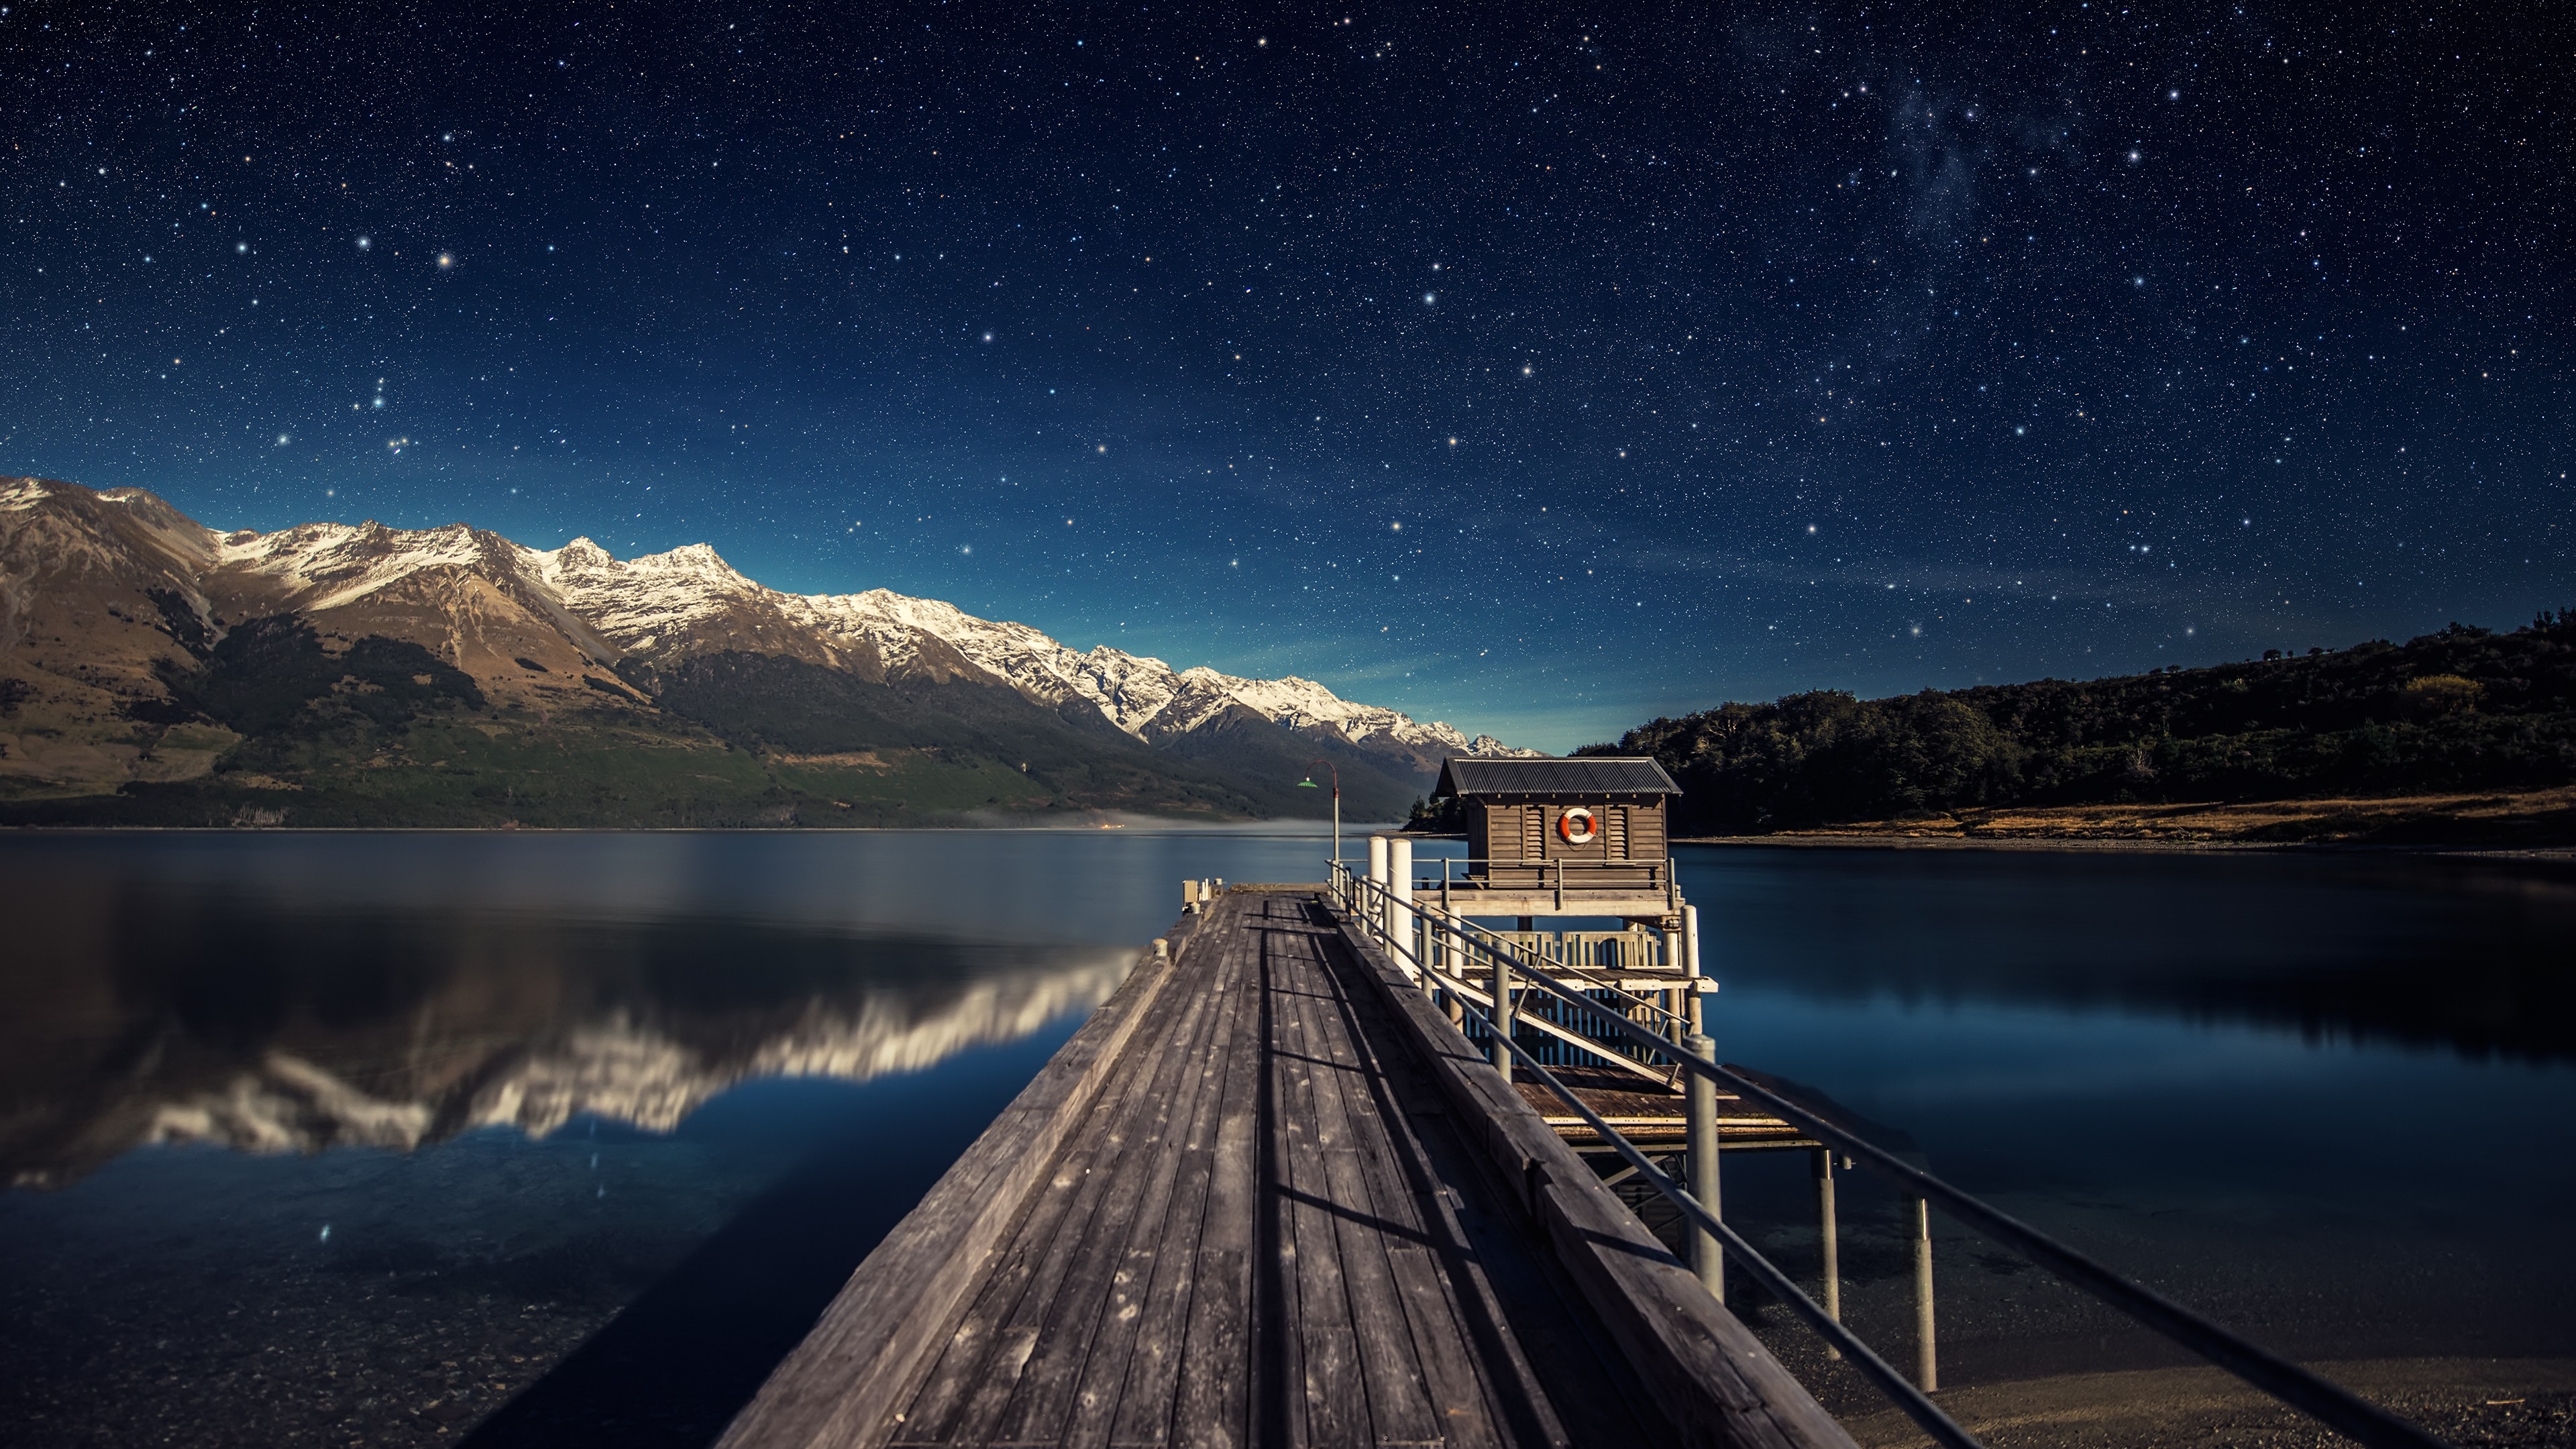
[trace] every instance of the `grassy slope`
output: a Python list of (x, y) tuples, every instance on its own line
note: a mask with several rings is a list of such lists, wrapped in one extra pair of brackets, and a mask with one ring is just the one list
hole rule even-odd
[[(19, 782), (0, 802), (0, 824), (175, 826), (284, 825), (450, 827), (870, 826), (951, 823), (978, 816), (1075, 817), (1106, 810), (1225, 818), (1248, 813), (1250, 802), (1210, 776), (1162, 763), (1123, 736), (1096, 738), (1012, 693), (968, 685), (894, 689), (788, 661), (735, 661), (676, 702), (696, 704), (705, 721), (596, 688), (579, 708), (540, 712), (487, 699), (471, 680), (409, 643), (370, 637), (333, 652), (298, 620), (276, 620), (239, 628), (194, 671), (172, 670), (169, 699), (112, 728), (132, 734), (146, 766), (117, 787)], [(189, 778), (155, 778), (148, 764), (164, 751), (190, 757)]]

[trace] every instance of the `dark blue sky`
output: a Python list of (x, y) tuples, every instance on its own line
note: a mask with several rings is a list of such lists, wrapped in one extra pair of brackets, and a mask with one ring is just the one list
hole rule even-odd
[(1182, 662), (1321, 678), (1343, 692), (1557, 748), (1720, 699), (2109, 673), (2527, 617), (2576, 600), (2569, 265), (2576, 103), (2549, 8), (2035, 5), (1836, 9), (1381, 7), (581, 5), (516, 12), (406, 4), (153, 9), (11, 0), (0, 17), (0, 310), (0, 470), (155, 489), (210, 524), (268, 529), (314, 518), (476, 523), (544, 547), (587, 533), (623, 556), (705, 539), (761, 581), (804, 592), (885, 586)]

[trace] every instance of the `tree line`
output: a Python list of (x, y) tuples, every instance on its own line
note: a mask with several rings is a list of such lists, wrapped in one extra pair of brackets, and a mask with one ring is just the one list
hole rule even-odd
[(2233, 801), (2551, 787), (2576, 781), (2576, 610), (2561, 610), (2507, 633), (2458, 624), (2401, 645), (2381, 640), (2293, 657), (2269, 650), (2261, 660), (2077, 682), (2051, 679), (1862, 701), (1846, 691), (1821, 690), (1658, 720), (1577, 754), (1652, 755), (1686, 791), (1677, 803), (1676, 833), (1749, 833), (1989, 807), (2168, 801)]

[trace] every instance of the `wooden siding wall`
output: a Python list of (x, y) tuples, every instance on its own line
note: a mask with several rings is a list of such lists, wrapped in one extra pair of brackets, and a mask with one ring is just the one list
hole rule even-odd
[(1661, 860), (1669, 857), (1666, 827), (1666, 802), (1660, 799), (1650, 804), (1629, 807), (1628, 828), (1629, 859)]
[[(1470, 855), (1477, 860), (1504, 862), (1562, 859), (1576, 861), (1660, 861), (1668, 858), (1664, 800), (1618, 804), (1582, 801), (1533, 803), (1471, 801), (1468, 829)], [(1562, 812), (1577, 805), (1592, 809), (1597, 820), (1594, 838), (1581, 846), (1568, 843), (1556, 832)]]

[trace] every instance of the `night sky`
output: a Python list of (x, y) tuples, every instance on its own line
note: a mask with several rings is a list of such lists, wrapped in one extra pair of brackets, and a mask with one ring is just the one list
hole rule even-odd
[(800, 592), (888, 587), (1187, 664), (1320, 678), (1345, 694), (1560, 749), (1719, 699), (2115, 673), (2527, 618), (2576, 601), (2571, 259), (2576, 123), (2569, 24), (2543, 4), (2318, 14), (2328, 6), (2059, 4), (1898, 8), (858, 5), (270, 6), (184, 11), (10, 0), (1, 11), (0, 471), (150, 488), (218, 527), (469, 521), (543, 548), (586, 533), (622, 556), (706, 540), (755, 579)]

